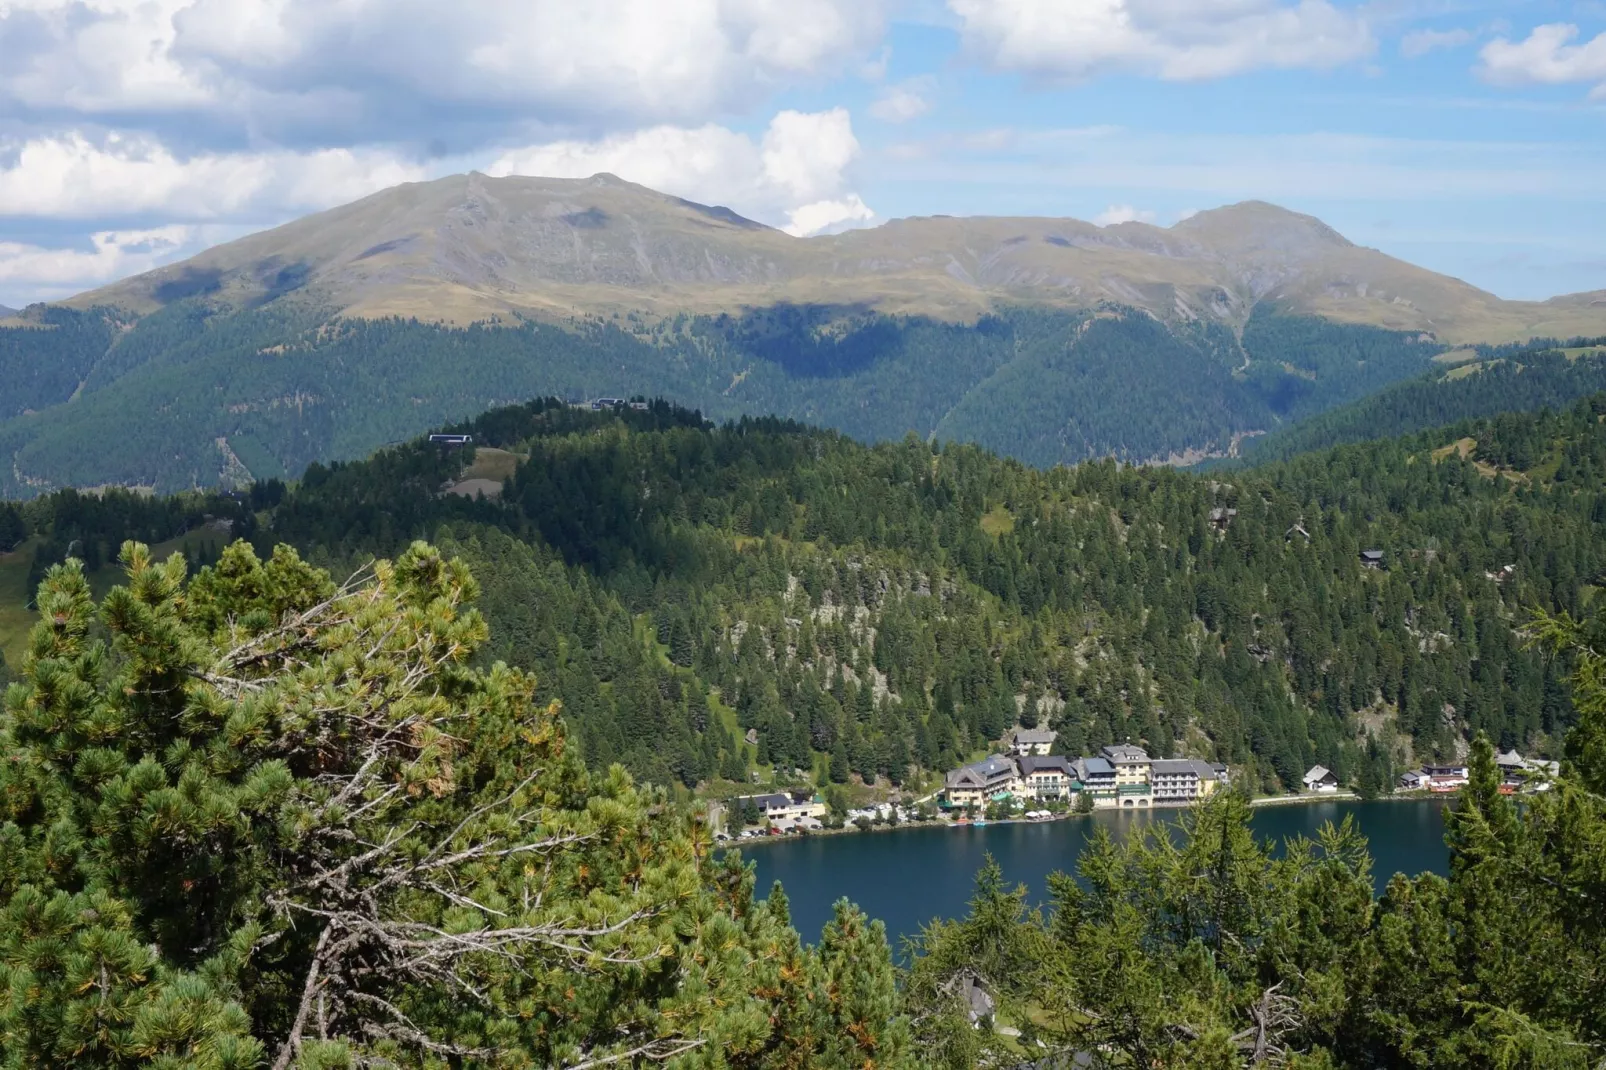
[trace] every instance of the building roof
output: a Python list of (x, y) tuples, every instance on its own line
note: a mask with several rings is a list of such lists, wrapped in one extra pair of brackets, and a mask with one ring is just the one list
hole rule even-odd
[(1217, 771), (1211, 764), (1199, 759), (1186, 758), (1188, 759), (1155, 759), (1151, 764), (1151, 773), (1156, 776), (1173, 775), (1194, 775), (1201, 779), (1214, 779)]
[(1115, 772), (1114, 766), (1106, 759), (1102, 757), (1081, 757), (1075, 763), (1083, 776), (1096, 775), (1113, 776)]
[(1525, 764), (1523, 757), (1513, 749), (1497, 754), (1496, 759), (1496, 764), (1503, 767), (1521, 767)]
[(764, 810), (786, 807), (792, 805), (792, 800), (788, 795), (780, 793), (770, 793), (753, 796), (740, 796), (731, 800), (731, 805), (739, 809), (749, 802), (759, 809)]
[(1021, 728), (1016, 730), (1014, 737), (1015, 744), (1035, 745), (1042, 744), (1051, 745), (1057, 738), (1058, 732), (1047, 729), (1029, 729)]
[(1320, 765), (1315, 765), (1305, 774), (1304, 781), (1307, 783), (1325, 780), (1331, 777), (1336, 779), (1335, 775), (1325, 767)]
[(1369, 561), (1381, 561), (1384, 557), (1384, 551), (1377, 549), (1367, 549), (1360, 551), (1360, 557)]
[(1062, 756), (1038, 756), (1034, 755), (1021, 758), (1018, 763), (1022, 777), (1029, 776), (1037, 772), (1056, 772), (1068, 776), (1073, 775), (1070, 761)]
[(1112, 744), (1101, 748), (1102, 755), (1117, 764), (1130, 764), (1147, 763), (1151, 760), (1145, 751), (1140, 747), (1130, 744)]
[(1000, 775), (1013, 775), (1015, 771), (1015, 763), (1009, 758), (1002, 756), (993, 756), (962, 767), (946, 774), (945, 781), (948, 787), (962, 786), (968, 784), (979, 786)]

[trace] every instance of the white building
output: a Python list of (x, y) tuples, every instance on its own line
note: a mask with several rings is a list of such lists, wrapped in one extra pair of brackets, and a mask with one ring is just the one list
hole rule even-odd
[(1198, 759), (1154, 759), (1150, 766), (1150, 785), (1154, 804), (1186, 803), (1209, 796), (1222, 781), (1214, 764)]
[(1057, 738), (1057, 732), (1046, 729), (1031, 729), (1019, 728), (1015, 732), (1011, 745), (1011, 753), (1018, 757), (1033, 755), (1045, 756), (1050, 754), (1054, 743)]
[(1336, 793), (1339, 789), (1339, 784), (1337, 776), (1326, 768), (1320, 765), (1315, 765), (1305, 775), (1303, 779), (1304, 791), (1315, 793)]

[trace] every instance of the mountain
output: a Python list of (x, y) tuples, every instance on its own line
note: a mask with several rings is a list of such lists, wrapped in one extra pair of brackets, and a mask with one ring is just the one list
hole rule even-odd
[(719, 420), (772, 413), (838, 429), (867, 442), (905, 437), (972, 442), (1040, 467), (1110, 455), (1125, 461), (1185, 463), (1235, 453), (1243, 441), (1428, 372), (1448, 345), (1606, 332), (1606, 299), (1588, 294), (1541, 303), (1512, 303), (1353, 244), (1316, 219), (1255, 202), (1201, 213), (1168, 229), (1130, 223), (1102, 228), (1076, 220), (930, 217), (824, 237), (797, 239), (721, 208), (695, 204), (606, 176), (563, 180), (464, 176), (398, 187), (53, 306), (36, 306), (0, 325), (0, 492), (21, 497), (63, 486), (132, 485), (165, 491), (295, 475), (311, 462), (353, 457), (493, 406), (544, 394), (575, 398), (662, 396)]
[(199, 293), (240, 305), (298, 295), (356, 317), (399, 315), (459, 324), (512, 314), (554, 318), (637, 311), (667, 316), (789, 304), (851, 307), (960, 322), (1017, 302), (1081, 310), (1109, 300), (1170, 318), (1208, 318), (1241, 327), (1261, 301), (1346, 322), (1431, 333), (1448, 342), (1523, 340), (1535, 336), (1567, 337), (1606, 329), (1606, 292), (1539, 302), (1505, 302), (1474, 287), (1353, 244), (1318, 220), (1256, 201), (1204, 212), (1166, 229), (1136, 222), (1103, 227), (1073, 219), (932, 217), (894, 220), (877, 228), (797, 239), (721, 208), (699, 205), (603, 174), (578, 180), (465, 175), (394, 187), (348, 205), (220, 246), (190, 259), (78, 297), (74, 307), (108, 305), (144, 312)]
[(1239, 464), (1261, 464), (1332, 446), (1416, 432), (1465, 420), (1504, 413), (1564, 409), (1580, 398), (1606, 390), (1606, 339), (1594, 339), (1594, 344), (1560, 349), (1548, 346), (1510, 352), (1489, 349), (1484, 358), (1438, 367), (1423, 376), (1388, 386), (1362, 399), (1294, 423), (1245, 444)]

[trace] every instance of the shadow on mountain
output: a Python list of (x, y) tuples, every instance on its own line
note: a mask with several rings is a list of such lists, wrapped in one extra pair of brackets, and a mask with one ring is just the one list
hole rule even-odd
[(866, 305), (785, 303), (758, 309), (747, 309), (740, 316), (721, 315), (710, 319), (710, 329), (744, 355), (778, 364), (788, 377), (799, 379), (826, 379), (852, 376), (902, 352), (911, 322), (876, 313)]
[(198, 296), (205, 296), (221, 289), (222, 270), (215, 268), (202, 268), (190, 267), (174, 278), (163, 281), (154, 287), (152, 294), (156, 301), (164, 304)]

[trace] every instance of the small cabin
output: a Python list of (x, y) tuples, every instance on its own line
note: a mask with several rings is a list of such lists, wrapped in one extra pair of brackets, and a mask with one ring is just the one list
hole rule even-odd
[(620, 398), (606, 397), (595, 399), (591, 404), (591, 408), (598, 411), (615, 408), (626, 404), (625, 400)]
[(445, 447), (458, 447), (471, 445), (473, 441), (472, 436), (467, 434), (430, 434), (427, 440), (432, 444), (439, 445)]
[(1337, 792), (1339, 788), (1338, 778), (1332, 771), (1320, 765), (1315, 765), (1305, 775), (1303, 779), (1304, 791), (1324, 794)]
[(1239, 513), (1236, 508), (1217, 507), (1210, 510), (1208, 517), (1211, 524), (1219, 530), (1225, 530)]
[(1359, 559), (1362, 566), (1371, 569), (1381, 569), (1384, 564), (1384, 551), (1377, 549), (1366, 549), (1359, 552)]

